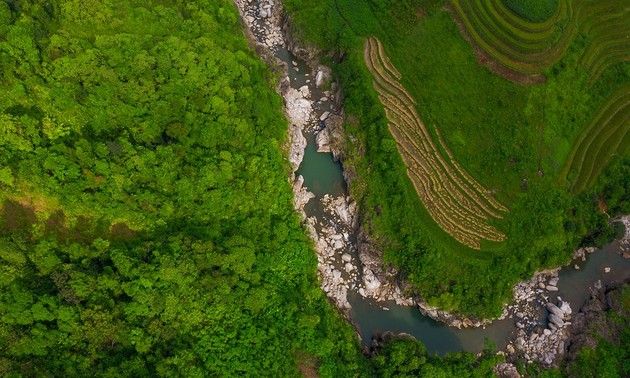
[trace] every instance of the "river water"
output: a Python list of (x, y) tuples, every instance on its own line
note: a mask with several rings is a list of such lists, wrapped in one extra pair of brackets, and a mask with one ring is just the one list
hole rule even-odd
[[(368, 344), (374, 334), (387, 331), (408, 333), (414, 336), (425, 344), (430, 353), (444, 354), (448, 352), (466, 351), (477, 352), (483, 350), (486, 338), (500, 348), (505, 347), (510, 337), (516, 328), (514, 319), (498, 320), (484, 328), (458, 329), (447, 326), (421, 314), (417, 308), (400, 306), (392, 302), (383, 302), (377, 303), (373, 300), (364, 298), (358, 294), (356, 290), (349, 290), (348, 299), (352, 307), (350, 314), (364, 342)], [(578, 311), (584, 301), (590, 297), (591, 287), (597, 279), (607, 280), (622, 279), (630, 276), (630, 259), (624, 259), (619, 252), (619, 242), (614, 242), (587, 257), (586, 261), (575, 261), (560, 271), (559, 275), (558, 292), (548, 296), (554, 300), (557, 295), (570, 302), (574, 312)], [(305, 208), (306, 215), (320, 217), (323, 212), (319, 201), (326, 193), (335, 196), (346, 194), (346, 183), (342, 175), (343, 169), (342, 165), (334, 160), (331, 153), (318, 153), (314, 133), (307, 133), (306, 138), (308, 142), (303, 160), (296, 174), (304, 176), (304, 185), (316, 196)], [(291, 66), (293, 61), (298, 63), (299, 71), (290, 70), (291, 84), (297, 88), (306, 84), (306, 79), (303, 75), (309, 72), (305, 64), (286, 52), (278, 55)], [(317, 90), (313, 87), (310, 92), (317, 96)], [(604, 272), (605, 267), (611, 267), (609, 274)], [(576, 263), (581, 269), (573, 269)]]
[[(391, 302), (383, 302), (377, 303), (358, 294), (356, 286), (351, 286), (348, 292), (348, 300), (351, 305), (350, 316), (364, 343), (369, 344), (373, 334), (388, 331), (411, 334), (424, 343), (430, 353), (444, 354), (448, 352), (466, 351), (477, 352), (483, 350), (485, 339), (489, 340), (500, 348), (504, 348), (516, 330), (516, 320), (509, 318), (494, 322), (485, 328), (459, 329), (449, 327), (421, 314), (417, 307), (404, 307)], [(623, 259), (619, 252), (619, 243), (615, 242), (608, 245), (601, 250), (588, 255), (587, 261), (575, 261), (559, 272), (558, 293), (548, 293), (549, 300), (555, 300), (557, 295), (570, 302), (575, 313), (590, 295), (592, 285), (600, 278), (604, 281), (625, 279), (630, 276), (630, 259)], [(303, 160), (296, 174), (304, 176), (304, 185), (314, 196), (304, 208), (307, 217), (315, 217), (323, 223), (331, 221), (321, 200), (327, 194), (334, 197), (347, 195), (347, 185), (344, 179), (342, 165), (334, 160), (331, 153), (318, 153), (315, 139), (316, 133), (324, 124), (316, 121), (311, 127), (307, 127), (305, 135), (307, 142)], [(314, 86), (314, 74), (305, 62), (292, 55), (287, 49), (281, 46), (274, 46), (273, 54), (288, 65), (291, 88), (299, 89), (304, 86), (308, 87), (316, 119), (323, 113), (331, 110), (331, 101), (322, 102), (318, 99), (330, 94)], [(357, 258), (351, 245), (336, 253), (352, 253)], [(542, 325), (547, 311), (540, 310)], [(605, 273), (605, 268), (610, 268), (609, 272)]]

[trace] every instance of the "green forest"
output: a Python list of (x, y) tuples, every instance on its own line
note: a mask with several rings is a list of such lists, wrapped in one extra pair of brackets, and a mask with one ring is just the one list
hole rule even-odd
[(77, 376), (293, 376), (317, 368), (323, 376), (357, 376), (371, 373), (353, 330), (328, 303), (316, 280), (316, 257), (292, 207), (291, 191), (287, 179), (290, 167), (282, 152), (287, 126), (282, 114), (282, 99), (272, 91), (275, 78), (247, 45), (236, 9), (231, 1), (0, 1), (0, 191), (2, 210), (0, 221), (0, 377)]
[[(615, 238), (615, 230), (608, 223), (611, 218), (629, 211), (628, 152), (627, 96), (630, 80), (628, 50), (609, 41), (602, 28), (616, 38), (617, 29), (606, 28), (606, 20), (612, 19), (620, 31), (630, 28), (626, 10), (613, 0), (600, 5), (611, 14), (589, 19), (588, 14), (597, 2), (481, 0), (325, 1), (286, 0), (285, 5), (294, 26), (294, 33), (302, 42), (328, 52), (345, 95), (347, 145), (344, 166), (355, 173), (350, 189), (360, 205), (363, 225), (381, 248), (384, 260), (400, 270), (399, 278), (412, 284), (411, 294), (422, 295), (431, 305), (477, 317), (497, 316), (512, 294), (512, 287), (518, 280), (530, 278), (534, 271), (565, 264), (579, 244), (600, 246)], [(363, 44), (372, 35), (382, 41), (387, 56), (402, 76), (401, 82), (417, 103), (417, 110), (424, 123), (440, 133), (460, 165), (510, 209), (506, 216), (490, 223), (507, 236), (507, 242), (483, 242), (479, 251), (462, 245), (436, 225), (418, 198), (388, 127), (388, 121), (364, 61)], [(601, 71), (583, 62), (601, 46), (603, 57), (611, 46), (627, 55), (613, 55)], [(558, 18), (537, 26), (548, 37), (528, 40), (519, 28), (551, 13)], [(477, 10), (480, 14), (468, 24), (462, 22), (458, 9)], [(504, 48), (505, 61), (492, 61), (494, 51), (486, 39)], [(507, 53), (526, 59), (528, 51), (541, 62), (513, 62)], [(477, 28), (486, 32), (474, 40), (463, 31)], [(492, 12), (508, 12), (511, 7), (509, 23)], [(524, 44), (509, 51), (505, 45), (516, 40)], [(595, 150), (585, 151), (578, 142)], [(544, 60), (544, 54), (553, 55), (554, 59)], [(601, 126), (601, 119), (613, 119)]]
[[(492, 367), (502, 359), (490, 346), (477, 356), (466, 352), (432, 356), (419, 341), (394, 337), (370, 355), (352, 327), (319, 289), (316, 254), (293, 208), (285, 146), (287, 129), (281, 98), (273, 91), (277, 78), (247, 43), (237, 10), (230, 0), (51, 0), (0, 0), (0, 361), (0, 377), (304, 376), (341, 377), (492, 377)], [(593, 186), (578, 195), (567, 191), (551, 173), (537, 177), (536, 154), (510, 136), (515, 130), (530, 138), (525, 121), (531, 114), (550, 118), (545, 147), (556, 141), (560, 122), (572, 118), (571, 138), (576, 138), (593, 109), (630, 76), (627, 62), (606, 70), (592, 88), (592, 96), (558, 102), (542, 112), (540, 92), (566, 95), (579, 72), (552, 67), (546, 87), (527, 89), (507, 82), (477, 65), (440, 0), (376, 1), (325, 0), (318, 2), (290, 0), (285, 4), (304, 41), (344, 56), (334, 68), (344, 90), (349, 117), (348, 130), (366, 154), (367, 160), (348, 147), (346, 164), (360, 174), (351, 190), (359, 200), (372, 235), (377, 235), (387, 261), (403, 268), (403, 274), (431, 303), (473, 315), (495, 314), (515, 281), (542, 266), (558, 265), (578, 242), (602, 244), (613, 235), (605, 214), (597, 213), (598, 198), (605, 198), (608, 214), (630, 213), (630, 157), (616, 156)], [(436, 229), (426, 228), (428, 220), (404, 172), (360, 54), (363, 37), (378, 34), (421, 105), (421, 116), (448, 129), (447, 142), (469, 171), (499, 190), (513, 215), (495, 226), (510, 232), (508, 245), (486, 245), (481, 252), (459, 247)], [(613, 373), (629, 357), (608, 341), (583, 353), (575, 371), (592, 374), (593, 360)], [(536, 12), (531, 19), (545, 18), (550, 10), (510, 0), (515, 12)], [(558, 159), (550, 149), (543, 154), (544, 169), (553, 172)], [(532, 366), (531, 375), (566, 376), (564, 370), (540, 371)], [(425, 58), (439, 53), (454, 57), (452, 63)], [(457, 109), (449, 98), (462, 99), (461, 90), (469, 94)], [(513, 97), (522, 99), (523, 108), (506, 106)], [(523, 171), (529, 175), (527, 191), (521, 189)], [(482, 106), (487, 110), (479, 114), (465, 111)], [(571, 66), (572, 55), (557, 64)], [(483, 126), (492, 138), (477, 135)], [(534, 245), (523, 244), (535, 233)], [(486, 154), (472, 154), (482, 146)]]

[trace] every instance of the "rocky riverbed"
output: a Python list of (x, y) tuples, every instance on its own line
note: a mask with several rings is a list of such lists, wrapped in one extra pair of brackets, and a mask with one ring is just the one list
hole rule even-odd
[[(390, 266), (384, 266), (378, 248), (361, 226), (356, 202), (349, 194), (316, 196), (305, 186), (303, 177), (295, 174), (303, 162), (308, 135), (313, 136), (319, 152), (331, 152), (336, 160), (342, 160), (345, 143), (343, 97), (338, 85), (333, 81), (331, 69), (321, 65), (315, 60), (318, 55), (316, 50), (302, 47), (291, 38), (291, 32), (279, 0), (234, 0), (257, 51), (282, 76), (276, 88), (284, 99), (286, 116), (289, 122), (287, 152), (292, 171), (290, 178), (293, 186), (295, 210), (300, 213), (317, 252), (319, 274), (322, 288), (344, 313), (350, 308), (347, 296), (349, 290), (355, 290), (365, 298), (371, 298), (379, 302), (391, 300), (402, 306), (417, 306), (422, 314), (456, 328), (486, 327), (493, 319), (470, 319), (429, 306), (421, 297), (408, 295), (412, 291), (398, 280), (398, 272)], [(536, 361), (549, 365), (565, 352), (565, 345), (568, 338), (567, 327), (571, 325), (571, 309), (568, 303), (555, 295), (558, 290), (558, 269), (536, 273), (531, 279), (514, 285), (514, 302), (505, 306), (499, 319), (514, 318), (516, 331), (505, 352), (509, 359)], [(626, 253), (630, 258), (630, 216), (617, 219), (626, 225), (626, 233), (622, 243)], [(579, 249), (574, 257), (584, 258), (592, 249)], [(317, 212), (306, 214), (310, 201), (316, 201)], [(294, 56), (306, 60), (306, 65), (289, 56), (287, 48)], [(353, 174), (345, 170), (344, 176), (349, 183)]]
[[(506, 353), (512, 359), (524, 360), (528, 362), (537, 361), (546, 365), (552, 364), (558, 355), (564, 354), (567, 337), (566, 326), (570, 325), (571, 308), (569, 303), (555, 296), (559, 279), (557, 275), (559, 268), (558, 269), (542, 272), (536, 275), (530, 280), (518, 283), (514, 289), (515, 303), (507, 306), (509, 316), (515, 318), (516, 332), (506, 348)], [(541, 313), (548, 312), (548, 318), (541, 318)]]
[[(319, 199), (304, 186), (304, 177), (295, 175), (303, 160), (307, 143), (306, 134), (310, 133), (315, 135), (319, 152), (331, 152), (338, 157), (343, 131), (343, 110), (340, 93), (335, 83), (331, 81), (331, 69), (313, 62), (300, 72), (299, 64), (295, 60), (283, 61), (277, 57), (287, 46), (282, 28), (282, 12), (281, 3), (269, 0), (261, 1), (235, 0), (242, 18), (258, 43), (257, 49), (267, 49), (272, 54), (276, 55), (274, 64), (284, 66), (284, 74), (278, 87), (285, 103), (285, 112), (289, 122), (288, 135), (288, 157), (293, 173), (290, 178), (293, 186), (295, 208), (301, 215), (317, 252), (319, 274), (322, 288), (342, 311), (350, 308), (347, 298), (348, 290), (357, 288), (360, 270), (352, 239), (357, 225), (357, 210), (355, 201), (345, 194), (337, 196), (325, 195)], [(315, 215), (307, 215), (306, 206), (312, 199), (320, 202), (317, 207), (321, 210)], [(301, 56), (312, 54), (308, 50), (300, 48), (294, 43), (290, 43), (295, 52)], [(303, 85), (297, 86), (297, 73), (302, 76)]]

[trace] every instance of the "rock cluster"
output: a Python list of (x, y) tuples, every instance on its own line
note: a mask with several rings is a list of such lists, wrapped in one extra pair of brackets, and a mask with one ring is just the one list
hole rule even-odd
[(496, 365), (493, 370), (498, 377), (503, 378), (522, 378), (516, 367), (513, 363), (504, 362)]
[(282, 34), (280, 18), (282, 11), (281, 5), (279, 1), (267, 0), (260, 1), (244, 0), (234, 0), (241, 16), (250, 31), (254, 33), (258, 42), (273, 52), (279, 48), (285, 46), (284, 39)]
[[(496, 319), (476, 319), (445, 311), (429, 305), (423, 301), (418, 301), (418, 306), (422, 314), (436, 320), (458, 329), (476, 327), (484, 327)], [(506, 315), (505, 311), (498, 319), (504, 319)]]
[[(574, 253), (572, 257), (572, 261), (575, 260), (580, 260), (585, 263), (587, 254), (590, 254), (598, 250), (594, 247), (579, 247)], [(575, 264), (574, 267), (576, 270), (579, 269), (579, 265)], [(570, 262), (565, 265), (566, 267), (572, 263)]]
[[(568, 327), (571, 334), (571, 345), (568, 351), (568, 361), (572, 361), (575, 359), (582, 348), (593, 348), (599, 343), (601, 339), (611, 340), (618, 339), (620, 328), (624, 326), (624, 323), (618, 321), (619, 317), (626, 317), (630, 315), (627, 308), (623, 306), (623, 302), (621, 299), (621, 288), (624, 287), (624, 282), (614, 281), (601, 286), (598, 289), (592, 290), (590, 298), (573, 317), (572, 324)], [(625, 279), (625, 284), (630, 283), (630, 277)], [(608, 315), (613, 311), (617, 316), (613, 317)]]
[(319, 152), (325, 152), (323, 153), (331, 152), (330, 139), (330, 133), (328, 128), (324, 128), (316, 134), (316, 138), (317, 150)]
[(332, 72), (330, 68), (325, 66), (320, 65), (317, 69), (317, 71), (315, 75), (315, 84), (317, 88), (323, 88), (328, 84), (329, 84), (332, 77)]
[(297, 90), (293, 88), (289, 88), (284, 94), (285, 106), (285, 111), (290, 124), (288, 133), (289, 137), (289, 159), (294, 171), (298, 169), (303, 159), (304, 153), (307, 143), (307, 141), (303, 134), (303, 128), (313, 120), (313, 109), (311, 101), (309, 99), (310, 95), (307, 88), (304, 90)]
[[(565, 353), (565, 343), (568, 338), (566, 326), (572, 324), (569, 322), (572, 311), (569, 303), (558, 297), (556, 304), (547, 297), (558, 290), (559, 279), (557, 275), (558, 269), (540, 272), (530, 280), (518, 283), (514, 289), (515, 304), (508, 306), (509, 317), (515, 317), (517, 330), (515, 335), (506, 347), (506, 352), (511, 359), (523, 359), (528, 362), (537, 361), (548, 366), (554, 363), (557, 357)], [(542, 308), (547, 314), (547, 323), (540, 321), (540, 312)]]
[(304, 207), (311, 199), (315, 197), (314, 194), (308, 191), (307, 188), (303, 187), (304, 180), (303, 176), (299, 175), (295, 180), (293, 185), (294, 203), (295, 210), (303, 214), (304, 214)]
[(345, 196), (333, 197), (327, 194), (321, 199), (325, 214), (319, 220), (315, 217), (308, 218), (310, 236), (314, 240), (318, 258), (318, 270), (322, 279), (322, 288), (330, 298), (334, 300), (337, 306), (342, 310), (351, 308), (347, 298), (347, 291), (355, 287), (358, 280), (359, 270), (355, 262), (353, 243), (351, 243), (350, 236), (356, 222), (356, 203), (349, 197)]
[(345, 134), (343, 126), (343, 115), (336, 113), (330, 113), (323, 123), (325, 127), (316, 134), (316, 141), (318, 149), (318, 152), (332, 152), (334, 159), (338, 161), (343, 159), (343, 146), (345, 142)]
[(361, 230), (357, 234), (357, 243), (358, 255), (362, 268), (362, 273), (361, 280), (358, 291), (361, 296), (368, 298), (372, 298), (378, 301), (395, 301), (398, 305), (411, 306), (416, 303), (414, 299), (403, 294), (404, 290), (399, 286), (396, 280), (397, 271), (391, 267), (385, 269), (381, 258), (378, 254), (374, 243), (365, 231)]

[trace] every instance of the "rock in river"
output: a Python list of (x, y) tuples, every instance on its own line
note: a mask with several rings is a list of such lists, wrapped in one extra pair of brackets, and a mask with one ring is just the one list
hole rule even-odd
[(565, 301), (561, 301), (561, 303), (560, 310), (566, 315), (570, 315), (572, 312), (572, 310), (569, 303)]
[(549, 321), (555, 325), (559, 328), (563, 327), (564, 326), (564, 322), (562, 318), (552, 313), (552, 314), (549, 315)]
[(317, 133), (316, 140), (317, 148), (317, 152), (331, 152), (330, 140), (330, 136), (329, 132), (327, 128), (325, 128)]
[(553, 314), (561, 318), (564, 316), (564, 312), (554, 304), (550, 302), (549, 301), (546, 305), (547, 310), (552, 314)]

